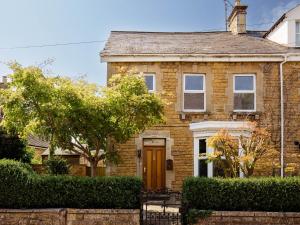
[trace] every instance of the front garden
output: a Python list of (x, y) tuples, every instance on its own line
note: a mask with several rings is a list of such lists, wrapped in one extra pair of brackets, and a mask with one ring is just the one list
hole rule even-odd
[(29, 165), (10, 160), (0, 160), (0, 208), (17, 208), (21, 209), (44, 208), (68, 208), (123, 209), (136, 209), (140, 208), (139, 195), (142, 186), (142, 182), (139, 178), (131, 177), (99, 177), (95, 178), (85, 177), (63, 176), (46, 175), (42, 176), (36, 174)]

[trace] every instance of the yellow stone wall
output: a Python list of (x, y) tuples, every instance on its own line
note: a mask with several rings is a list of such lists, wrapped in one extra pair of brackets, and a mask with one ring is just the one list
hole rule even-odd
[[(167, 99), (170, 104), (166, 106), (165, 111), (167, 120), (166, 124), (149, 129), (153, 131), (157, 130), (169, 132), (172, 143), (170, 149), (174, 162), (174, 177), (169, 178), (173, 189), (180, 189), (184, 178), (193, 175), (193, 140), (192, 133), (189, 129), (189, 123), (206, 120), (233, 120), (233, 74), (246, 73), (256, 74), (257, 102), (257, 112), (252, 114), (236, 114), (236, 120), (243, 120), (247, 119), (256, 120), (261, 126), (268, 127), (272, 132), (272, 139), (275, 147), (278, 152), (260, 161), (255, 173), (257, 175), (267, 175), (278, 174), (279, 170), (274, 168), (279, 163), (280, 137), (280, 102), (279, 63), (196, 63), (174, 62), (158, 62), (156, 63), (108, 63), (108, 78), (121, 70), (133, 70), (137, 72), (150, 73), (156, 73), (156, 91), (162, 93), (163, 98)], [(298, 128), (300, 124), (300, 63), (287, 63), (284, 67), (285, 79), (287, 95), (285, 96), (288, 101), (286, 105), (286, 121), (285, 125), (286, 133), (285, 158), (287, 163), (296, 163), (300, 162), (300, 150), (294, 145), (294, 141), (300, 139), (300, 132)], [(182, 113), (182, 81), (184, 73), (202, 73), (206, 74), (206, 90), (207, 112), (203, 113), (185, 113), (186, 117), (184, 121), (180, 119), (180, 113)], [(122, 161), (118, 166), (111, 166), (107, 173), (111, 175), (139, 175), (136, 151), (137, 146), (136, 141), (137, 136), (119, 147)]]

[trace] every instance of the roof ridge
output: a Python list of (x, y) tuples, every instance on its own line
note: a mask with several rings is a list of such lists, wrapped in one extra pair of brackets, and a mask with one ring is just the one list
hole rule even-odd
[(111, 31), (111, 33), (149, 33), (153, 34), (157, 33), (162, 34), (187, 34), (204, 33), (230, 33), (230, 31), (194, 31), (186, 32), (168, 31), (170, 32), (166, 31), (160, 31), (162, 32), (158, 31)]
[[(168, 32), (164, 31), (160, 32), (154, 31), (111, 31), (111, 33), (118, 33), (122, 34), (126, 33), (131, 34), (171, 34), (169, 35), (176, 34), (209, 34), (213, 34), (220, 33), (225, 34), (223, 33), (231, 34), (231, 32), (229, 31), (200, 31), (182, 32)], [(249, 33), (254, 32), (259, 33), (265, 33), (268, 31), (264, 30), (247, 30), (246, 36), (248, 32)]]

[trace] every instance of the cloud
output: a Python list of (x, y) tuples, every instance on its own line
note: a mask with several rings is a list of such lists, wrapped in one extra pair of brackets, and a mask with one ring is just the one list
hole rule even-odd
[(276, 3), (272, 9), (264, 11), (265, 12), (261, 15), (261, 19), (260, 22), (257, 27), (263, 30), (263, 29), (267, 29), (272, 25), (285, 13), (296, 6), (296, 5), (300, 3), (300, 0), (277, 0)]
[(299, 0), (293, 0), (288, 2), (286, 1), (280, 1), (278, 5), (274, 8), (271, 11), (270, 16), (273, 21), (277, 20), (285, 13), (294, 7), (298, 4), (299, 4)]

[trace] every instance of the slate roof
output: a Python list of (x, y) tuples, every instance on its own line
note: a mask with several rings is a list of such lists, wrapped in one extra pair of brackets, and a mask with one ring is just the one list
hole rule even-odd
[(246, 34), (233, 35), (231, 32), (220, 31), (214, 32), (148, 32), (126, 31), (112, 31), (108, 40), (101, 54), (102, 57), (109, 56), (160, 55), (181, 55), (204, 54), (279, 54), (286, 53), (291, 51), (300, 53), (300, 49), (291, 49), (273, 42), (262, 37), (267, 32), (259, 31), (250, 31)]
[[(60, 148), (56, 148), (55, 151), (54, 155), (62, 156), (66, 155), (64, 156), (69, 156), (73, 155), (75, 156), (80, 155), (69, 150), (65, 150)], [(50, 155), (49, 154), (49, 149), (47, 149), (41, 154), (44, 156)]]
[(49, 143), (38, 138), (36, 136), (30, 135), (27, 140), (28, 141), (28, 145), (34, 147), (36, 147), (45, 148), (45, 149), (49, 147)]

